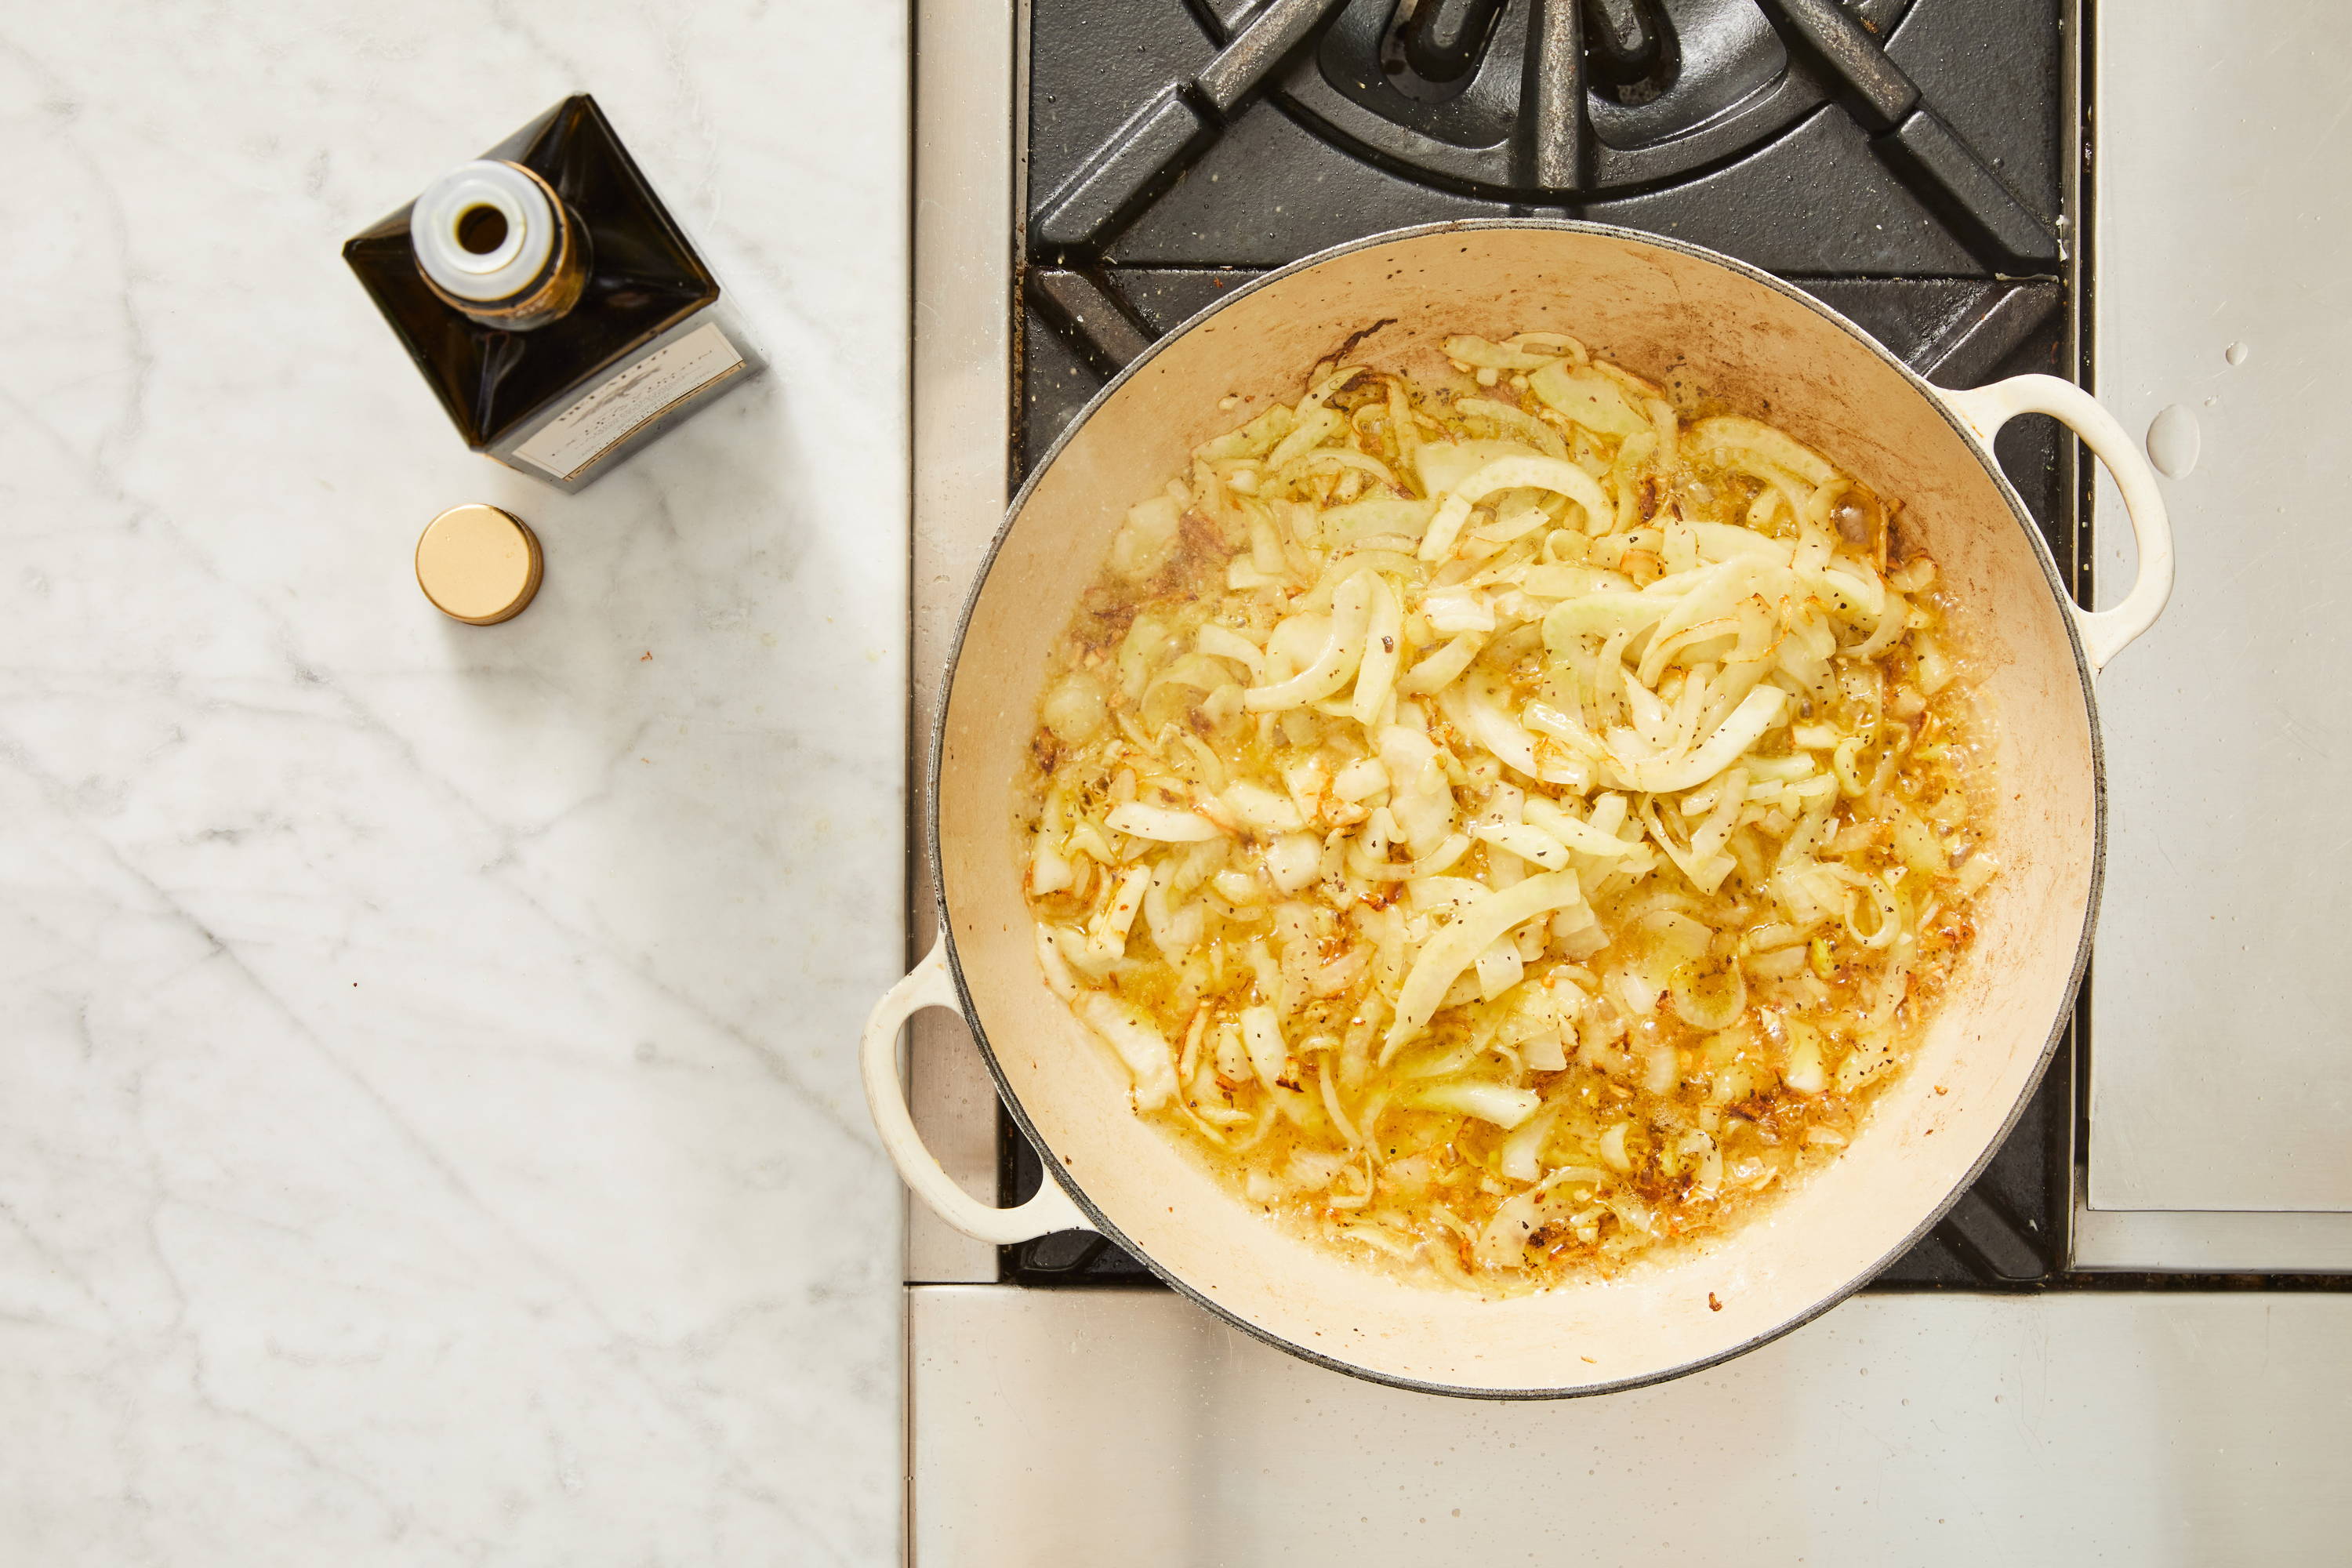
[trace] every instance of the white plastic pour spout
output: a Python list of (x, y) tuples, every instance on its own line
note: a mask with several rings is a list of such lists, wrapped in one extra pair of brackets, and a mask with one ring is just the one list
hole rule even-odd
[(521, 169), (509, 163), (483, 160), (462, 164), (438, 179), (417, 198), (411, 211), (410, 233), (418, 265), (435, 286), (459, 300), (490, 304), (520, 295), (545, 272), (560, 239), (560, 222), (545, 186)]

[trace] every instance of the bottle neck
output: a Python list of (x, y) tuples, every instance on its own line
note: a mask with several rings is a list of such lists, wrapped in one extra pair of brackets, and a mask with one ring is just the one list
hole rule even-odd
[(461, 165), (433, 184), (417, 200), (411, 210), (410, 235), (420, 274), (436, 297), (478, 323), (507, 331), (529, 331), (559, 319), (577, 303), (583, 289), (587, 267), (585, 237), (576, 219), (543, 177), (518, 163), (486, 160)]

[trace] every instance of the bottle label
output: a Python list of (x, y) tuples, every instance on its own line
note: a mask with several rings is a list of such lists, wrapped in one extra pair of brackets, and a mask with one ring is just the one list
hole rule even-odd
[(706, 322), (621, 370), (573, 403), (515, 448), (514, 456), (567, 483), (619, 444), (710, 384), (744, 369), (745, 358), (715, 322)]

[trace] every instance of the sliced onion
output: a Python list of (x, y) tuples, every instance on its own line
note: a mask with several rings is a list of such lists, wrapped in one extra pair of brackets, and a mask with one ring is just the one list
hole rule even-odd
[(1416, 664), (1398, 683), (1397, 689), (1407, 694), (1421, 694), (1439, 691), (1457, 679), (1476, 657), (1485, 640), (1479, 634), (1466, 632), (1453, 637), (1446, 645)]
[(1098, 991), (1084, 991), (1074, 1005), (1080, 1017), (1111, 1046), (1131, 1074), (1135, 1104), (1139, 1110), (1150, 1110), (1167, 1102), (1176, 1092), (1174, 1053), (1167, 1038), (1157, 1030), (1149, 1016), (1130, 1004)]
[(1364, 652), (1372, 604), (1373, 574), (1360, 570), (1342, 584), (1335, 595), (1328, 638), (1314, 661), (1287, 680), (1246, 689), (1244, 704), (1255, 712), (1298, 707), (1328, 696), (1339, 689), (1355, 672)]
[(1223, 832), (1216, 824), (1195, 813), (1130, 802), (1114, 807), (1106, 815), (1105, 823), (1112, 831), (1158, 842), (1177, 843), (1201, 842), (1220, 837)]
[(1710, 971), (1696, 962), (1677, 965), (1671, 973), (1668, 988), (1676, 1016), (1694, 1028), (1712, 1033), (1730, 1028), (1745, 1014), (1748, 999), (1745, 982), (1738, 966), (1727, 964)]
[[(1458, 1284), (1515, 1287), (1553, 1267), (1528, 1246), (1613, 1261), (1731, 1212), (1721, 1205), (1843, 1143), (1854, 1109), (1898, 1068), (1917, 1026), (1918, 995), (1948, 976), (1957, 910), (1998, 868), (1967, 803), (1989, 797), (1973, 737), (1956, 733), (1958, 677), (1922, 556), (1886, 571), (1887, 522), (1897, 511), (1783, 431), (1730, 416), (1684, 423), (1657, 388), (1557, 337), (1449, 343), (1491, 394), (1430, 395), (1398, 375), (1337, 365), (1302, 398), (1198, 449), (1190, 473), (1128, 514), (1090, 614), (1057, 666), (1035, 754), (1051, 784), (1020, 840), (1043, 976), (1127, 1066), (1138, 1105), (1197, 1140), (1256, 1197)], [(1769, 1100), (1780, 1153), (1766, 1157), (1725, 1107)], [(1690, 1098), (1682, 1065), (1697, 1049), (1704, 1101)], [(1632, 1188), (1672, 1179), (1655, 1208)], [(1727, 1059), (1706, 1035), (1747, 1040)], [(1205, 583), (1203, 605), (1171, 584)]]
[(1748, 694), (1718, 730), (1705, 743), (1685, 756), (1612, 763), (1610, 770), (1623, 786), (1656, 795), (1688, 789), (1721, 773), (1780, 720), (1786, 707), (1786, 694), (1775, 687), (1759, 687)]
[(1496, 824), (1472, 828), (1471, 837), (1499, 847), (1549, 870), (1566, 869), (1570, 863), (1570, 853), (1565, 845), (1540, 827), (1523, 824)]
[(1572, 871), (1547, 872), (1479, 900), (1423, 947), (1397, 999), (1395, 1017), (1385, 1038), (1391, 1046), (1421, 1032), (1454, 981), (1489, 944), (1523, 921), (1581, 901), (1581, 892)]
[(1370, 589), (1373, 598), (1367, 626), (1366, 646), (1358, 668), (1350, 714), (1358, 723), (1370, 726), (1379, 721), (1393, 691), (1402, 652), (1402, 610), (1395, 592), (1384, 579), (1374, 576)]
[(1417, 1088), (1407, 1099), (1415, 1109), (1449, 1111), (1483, 1120), (1506, 1129), (1515, 1128), (1535, 1114), (1541, 1103), (1540, 1096), (1532, 1089), (1521, 1089), (1488, 1082), (1456, 1079)]

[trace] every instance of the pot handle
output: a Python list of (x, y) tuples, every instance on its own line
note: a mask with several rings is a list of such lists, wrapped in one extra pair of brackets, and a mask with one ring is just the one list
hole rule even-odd
[(905, 1024), (915, 1014), (928, 1008), (960, 1010), (955, 987), (946, 965), (947, 944), (943, 934), (928, 955), (886, 994), (868, 1017), (861, 1040), (861, 1065), (866, 1094), (885, 1150), (907, 1185), (949, 1224), (976, 1239), (1000, 1245), (1018, 1243), (1054, 1232), (1094, 1229), (1055, 1180), (1048, 1178), (1031, 1200), (1009, 1210), (986, 1204), (967, 1194), (947, 1173), (924, 1144), (908, 1110), (899, 1074), (897, 1047)]
[(2168, 601), (2174, 581), (2174, 553), (2168, 513), (2151, 466), (2127, 433), (2101, 404), (2075, 384), (2047, 374), (2020, 375), (1972, 390), (1934, 389), (1990, 451), (1997, 430), (2021, 413), (2051, 415), (2078, 436), (2107, 468), (2121, 494), (2135, 533), (2138, 565), (2137, 580), (2123, 601), (2110, 610), (2096, 612), (2073, 607), (2085, 657), (2095, 672), (2153, 625)]

